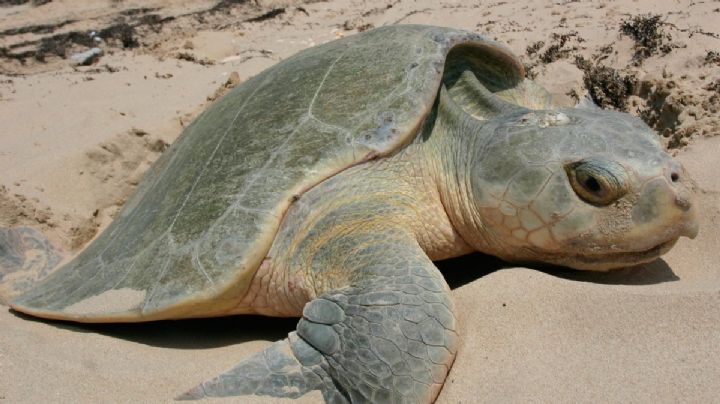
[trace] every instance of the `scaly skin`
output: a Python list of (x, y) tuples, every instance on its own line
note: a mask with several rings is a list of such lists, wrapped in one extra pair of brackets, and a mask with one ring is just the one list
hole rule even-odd
[(430, 149), (436, 145), (418, 140), (390, 158), (366, 163), (347, 170), (323, 182), (299, 198), (290, 209), (269, 253), (254, 280), (249, 292), (237, 308), (237, 312), (251, 312), (268, 315), (299, 316), (305, 303), (321, 294), (348, 284), (352, 273), (342, 265), (355, 254), (356, 246), (372, 242), (364, 239), (369, 235), (402, 231), (411, 236), (431, 260), (439, 260), (465, 254), (472, 250), (454, 229), (444, 209), (436, 180), (440, 176), (432, 172), (440, 168), (432, 163)]
[[(427, 402), (435, 400), (458, 348), (449, 287), (431, 261), (478, 250), (510, 260), (538, 261), (591, 270), (603, 270), (650, 261), (669, 249), (679, 237), (697, 233), (690, 182), (684, 170), (666, 154), (650, 128), (629, 115), (593, 109), (553, 109), (546, 92), (525, 79), (521, 63), (503, 47), (473, 33), (426, 26), (396, 26), (377, 29), (304, 51), (247, 81), (202, 114), (160, 160), (112, 225), (72, 262), (11, 303), (17, 310), (43, 317), (89, 322), (154, 320), (254, 312), (271, 315), (302, 315), (296, 332), (224, 374), (189, 391), (183, 398), (253, 394), (294, 397), (319, 388), (328, 402)], [(15, 249), (5, 256), (15, 263)]]
[(652, 132), (632, 116), (595, 110), (534, 111), (508, 104), (490, 94), (470, 75), (462, 75), (449, 90), (443, 86), (438, 104), (413, 144), (388, 159), (361, 164), (325, 181), (300, 197), (288, 212), (267, 258), (237, 310), (276, 315), (303, 315), (294, 334), (228, 372), (191, 390), (183, 398), (253, 394), (294, 397), (319, 388), (328, 402), (431, 402), (440, 390), (458, 347), (449, 289), (431, 260), (462, 254), (475, 249), (509, 259), (541, 261), (584, 269), (603, 270), (652, 260), (671, 247), (680, 235), (693, 237), (697, 231), (686, 172), (661, 149)]
[[(530, 110), (512, 105), (495, 98), (485, 112), (495, 113), (485, 120), (478, 120), (475, 111), (479, 104), (472, 99), (488, 97), (473, 75), (463, 78), (471, 83), (442, 92), (433, 138), (438, 145), (432, 148), (442, 169), (436, 170), (441, 198), (452, 223), (462, 238), (475, 249), (513, 261), (539, 261), (588, 270), (605, 270), (652, 261), (671, 248), (680, 236), (694, 237), (698, 229), (692, 198), (693, 182), (682, 167), (663, 151), (656, 135), (640, 120), (629, 115), (595, 108), (588, 109)], [(618, 183), (621, 195), (604, 203), (591, 203), (581, 198), (569, 179), (578, 163), (595, 169), (598, 182)]]
[[(420, 138), (391, 158), (358, 165), (327, 180), (300, 197), (291, 208), (262, 268), (238, 310), (273, 315), (303, 315), (296, 333), (271, 347), (266, 354), (254, 357), (216, 379), (204, 383), (183, 398), (245, 394), (263, 394), (292, 397), (311, 389), (320, 389), (328, 402), (432, 402), (437, 395), (455, 356), (457, 344), (453, 306), (448, 287), (431, 260), (452, 257), (472, 251), (452, 226), (442, 204), (434, 171), (440, 167), (427, 160), (434, 155), (428, 149), (436, 146)], [(289, 379), (302, 381), (298, 390), (288, 391)]]

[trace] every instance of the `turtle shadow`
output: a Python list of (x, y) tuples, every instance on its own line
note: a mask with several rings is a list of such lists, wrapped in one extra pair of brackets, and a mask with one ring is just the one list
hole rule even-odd
[[(41, 322), (75, 332), (95, 333), (110, 337), (122, 339), (149, 346), (178, 349), (204, 349), (221, 347), (259, 340), (274, 341), (285, 338), (289, 332), (295, 330), (297, 318), (278, 318), (250, 315), (243, 315), (215, 318), (157, 321), (141, 323), (115, 323), (87, 324), (64, 321), (41, 319), (12, 310), (13, 314), (27, 321)], [(606, 272), (592, 272), (572, 270), (568, 268), (545, 266), (529, 266), (532, 268), (553, 276), (574, 281), (614, 285), (647, 285), (680, 280), (662, 258), (651, 263), (640, 266)], [(479, 252), (463, 256), (436, 262), (451, 289), (456, 289), (496, 271), (519, 266)]]
[(296, 328), (297, 318), (278, 318), (250, 315), (246, 315), (212, 318), (156, 321), (139, 323), (105, 323), (89, 324), (55, 320), (42, 319), (11, 310), (14, 315), (28, 321), (40, 322), (71, 331), (76, 332), (93, 333), (155, 347), (179, 349), (203, 349), (216, 348), (259, 340), (275, 341), (285, 338), (287, 334)]
[(561, 278), (574, 281), (610, 285), (643, 286), (654, 285), (662, 283), (679, 281), (680, 279), (664, 259), (660, 258), (649, 263), (602, 272), (590, 271), (580, 271), (565, 267), (537, 267), (537, 269), (547, 274)]
[(453, 290), (472, 282), (496, 271), (506, 268), (513, 267), (514, 265), (493, 256), (480, 253), (472, 253), (467, 255), (434, 262), (443, 275), (450, 288)]
[(451, 289), (455, 289), (501, 269), (521, 266), (537, 270), (549, 275), (572, 281), (611, 285), (626, 285), (631, 286), (652, 285), (680, 280), (666, 261), (660, 258), (646, 264), (603, 272), (591, 271), (582, 271), (564, 267), (539, 264), (535, 263), (525, 264), (509, 263), (493, 256), (477, 253), (436, 262)]
[[(24, 320), (43, 323), (74, 332), (98, 334), (113, 338), (117, 338), (153, 347), (177, 349), (201, 349), (216, 348), (259, 340), (274, 341), (286, 338), (288, 333), (295, 330), (298, 318), (279, 318), (250, 315), (242, 315), (213, 318), (155, 321), (138, 323), (77, 323), (68, 321), (44, 319), (32, 316), (10, 309), (11, 313)], [(471, 254), (464, 256), (438, 262), (438, 266), (443, 272), (450, 286), (454, 289), (477, 279), (494, 271), (511, 265), (491, 256), (480, 254)]]

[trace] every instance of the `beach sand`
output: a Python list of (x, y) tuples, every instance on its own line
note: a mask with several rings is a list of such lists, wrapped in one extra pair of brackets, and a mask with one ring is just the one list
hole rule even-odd
[[(439, 263), (453, 290), (462, 340), (459, 354), (438, 399), (440, 403), (503, 402), (711, 402), (720, 395), (720, 182), (720, 118), (720, 2), (677, 1), (660, 4), (650, 1), (475, 2), (418, 0), (301, 2), (297, 1), (100, 1), (55, 0), (0, 7), (0, 174), (0, 228), (34, 227), (55, 243), (59, 258), (67, 261), (107, 226), (155, 159), (207, 105), (231, 87), (302, 49), (363, 30), (394, 23), (418, 23), (450, 26), (475, 31), (507, 44), (525, 62), (530, 76), (547, 88), (561, 105), (572, 105), (589, 89), (599, 103), (643, 116), (696, 180), (701, 229), (696, 240), (681, 239), (669, 254), (651, 264), (604, 274), (515, 267), (486, 256), (474, 255)], [(297, 320), (239, 316), (229, 318), (137, 324), (85, 325), (37, 320), (0, 307), (0, 402), (167, 402), (189, 388), (228, 369), (293, 330)], [(37, 280), (34, 271), (1, 272), (0, 300), (7, 300), (21, 286)], [(90, 66), (74, 66), (67, 57), (94, 45), (103, 49), (103, 55)], [(224, 402), (273, 402), (278, 400), (242, 397)], [(298, 401), (317, 402), (321, 397), (316, 391)], [(644, 14), (646, 25), (632, 19)]]

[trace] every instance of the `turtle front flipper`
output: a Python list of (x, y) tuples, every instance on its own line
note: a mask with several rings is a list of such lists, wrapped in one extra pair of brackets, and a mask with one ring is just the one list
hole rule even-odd
[(437, 269), (413, 239), (399, 244), (396, 239), (375, 242), (365, 239), (349, 254), (328, 259), (344, 261), (352, 279), (350, 285), (326, 292), (306, 305), (296, 333), (245, 361), (230, 371), (191, 390), (184, 398), (257, 394), (293, 398), (315, 389), (321, 390), (327, 402), (422, 403), (432, 402), (440, 390), (455, 355), (457, 344), (453, 306), (447, 285)]

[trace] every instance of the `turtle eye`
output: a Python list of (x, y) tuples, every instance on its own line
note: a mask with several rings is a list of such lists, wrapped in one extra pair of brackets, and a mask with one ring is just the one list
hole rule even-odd
[(620, 164), (610, 161), (598, 159), (587, 159), (567, 164), (565, 168), (571, 185), (576, 194), (585, 201), (596, 206), (605, 206), (617, 200), (627, 192), (628, 181), (628, 177), (626, 172)]

